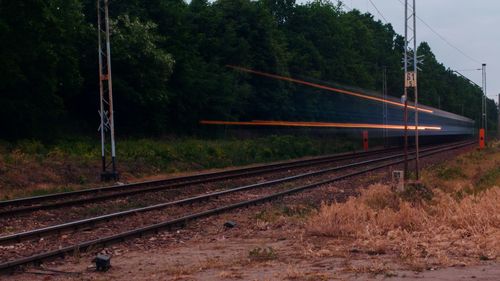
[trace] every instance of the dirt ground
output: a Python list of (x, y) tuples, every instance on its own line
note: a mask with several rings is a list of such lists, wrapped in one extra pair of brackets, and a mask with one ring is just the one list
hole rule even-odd
[[(43, 265), (44, 270), (27, 267), (23, 273), (0, 276), (0, 280), (167, 280), (376, 280), (500, 280), (500, 263), (496, 261), (478, 261), (472, 264), (463, 262), (447, 268), (437, 268), (413, 269), (407, 265), (394, 253), (377, 253), (363, 252), (353, 248), (347, 251), (345, 247), (350, 241), (311, 236), (304, 231), (304, 219), (307, 215), (307, 206), (290, 203), (285, 201), (250, 208), (218, 216), (215, 220), (207, 219), (191, 223), (185, 228), (136, 239), (128, 242), (68, 257), (64, 261), (56, 260)], [(106, 272), (96, 272), (91, 259), (99, 252), (112, 256), (112, 268)], [(233, 228), (227, 228), (222, 225), (230, 220), (238, 224)]]
[[(79, 274), (71, 274), (55, 273), (51, 275), (25, 274), (14, 276), (7, 280), (420, 280), (424, 279), (431, 280), (499, 280), (500, 272), (500, 264), (489, 262), (474, 266), (462, 267), (463, 266), (423, 271), (410, 271), (400, 268), (370, 272), (362, 272), (379, 263), (388, 264), (397, 264), (390, 256), (384, 257), (373, 257), (362, 255), (349, 257), (349, 263), (358, 267), (359, 271), (346, 269), (346, 260), (341, 257), (320, 257), (305, 259), (294, 252), (301, 249), (296, 249), (291, 241), (266, 238), (244, 239), (222, 239), (209, 243), (190, 243), (169, 249), (164, 248), (134, 251), (112, 258), (113, 267), (107, 272), (101, 274), (85, 270), (89, 262), (83, 261), (57, 268), (61, 270), (83, 272)], [(248, 261), (248, 252), (257, 247), (272, 247), (279, 257), (274, 260), (255, 262)]]
[[(378, 173), (373, 173), (357, 179), (343, 182), (295, 195), (270, 203), (251, 207), (188, 223), (186, 227), (172, 231), (166, 231), (103, 248), (93, 249), (85, 253), (77, 253), (62, 260), (56, 260), (43, 264), (42, 268), (30, 267), (14, 274), (0, 275), (0, 280), (82, 280), (263, 280), (451, 280), (500, 280), (500, 263), (498, 259), (490, 260), (473, 259), (464, 256), (464, 262), (459, 262), (447, 267), (415, 267), (403, 261), (397, 253), (389, 251), (368, 251), (356, 248), (348, 239), (314, 236), (307, 232), (307, 224), (311, 215), (324, 198), (330, 198), (333, 193), (341, 192), (348, 186), (366, 186), (371, 183), (387, 181), (390, 168)], [(92, 260), (98, 252), (111, 256), (112, 268), (106, 272), (96, 272)], [(229, 221), (236, 223), (236, 227), (228, 228), (223, 225)]]
[[(79, 258), (71, 257), (65, 264), (55, 261), (44, 266), (61, 272), (45, 271), (31, 268), (25, 273), (8, 276), (1, 276), (1, 280), (423, 280), (500, 280), (500, 264), (492, 261), (479, 262), (471, 267), (461, 264), (448, 268), (430, 268), (423, 271), (410, 271), (392, 254), (374, 255), (353, 251), (347, 255), (343, 250), (335, 251), (336, 247), (340, 247), (339, 242), (317, 237), (306, 237), (300, 226), (300, 220), (292, 218), (293, 223), (287, 224), (280, 220), (268, 225), (255, 225), (253, 229), (246, 229), (237, 225), (246, 223), (243, 216), (252, 214), (255, 210), (248, 209), (238, 214), (221, 215), (216, 221), (202, 221), (172, 234), (166, 233), (135, 240), (124, 245), (117, 245), (103, 250), (112, 255), (112, 268), (106, 272), (95, 272), (91, 264), (92, 255), (84, 255)], [(219, 226), (229, 219), (236, 219), (237, 226), (231, 230)], [(195, 231), (205, 229), (208, 235), (200, 236), (193, 235)], [(255, 255), (257, 249), (264, 249)]]

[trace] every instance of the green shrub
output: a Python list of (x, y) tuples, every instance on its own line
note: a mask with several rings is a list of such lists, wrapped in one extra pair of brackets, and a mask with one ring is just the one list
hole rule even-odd
[(465, 178), (465, 175), (459, 167), (441, 166), (437, 168), (437, 170), (436, 175), (441, 179), (446, 180), (450, 180), (462, 178)]

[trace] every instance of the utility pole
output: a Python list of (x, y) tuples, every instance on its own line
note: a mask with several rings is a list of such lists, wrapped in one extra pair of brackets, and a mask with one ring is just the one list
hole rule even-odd
[[(417, 53), (416, 26), (416, 1), (413, 0), (411, 15), (409, 16), (408, 10), (409, 10), (408, 0), (405, 0), (405, 39), (404, 62), (404, 69), (405, 75), (404, 82), (404, 93), (403, 97), (404, 105), (404, 139), (405, 161), (404, 165), (405, 173), (405, 181), (408, 176), (408, 89), (413, 87), (415, 100), (415, 139), (416, 151), (415, 164), (416, 172), (415, 170), (416, 179), (419, 180), (419, 148), (418, 119), (418, 97), (417, 84), (418, 62), (419, 64)], [(412, 38), (409, 38), (409, 29), (413, 32)], [(410, 61), (413, 65), (412, 71), (409, 70)], [(409, 46), (410, 42), (414, 44), (411, 49)]]
[[(384, 147), (388, 147), (388, 131), (387, 127), (388, 121), (388, 112), (387, 103), (383, 101), (382, 105), (383, 115), (383, 123), (384, 127), (383, 132), (383, 137)], [(388, 95), (387, 86), (387, 68), (388, 67), (384, 66), (382, 75), (383, 79), (382, 88), (383, 97), (384, 101), (387, 100), (387, 93)]]
[(404, 86), (404, 93), (402, 98), (402, 102), (404, 103), (404, 144), (404, 182), (406, 183), (408, 176), (408, 123), (407, 125), (408, 120), (407, 115), (408, 108), (407, 99), (408, 101), (407, 95), (408, 81), (410, 77), (408, 75), (408, 0), (405, 0), (405, 28), (404, 61), (404, 73), (405, 77)]
[(419, 179), (419, 166), (420, 168), (419, 161), (419, 123), (418, 100), (418, 85), (417, 81), (418, 65), (417, 48), (416, 25), (416, 0), (413, 0), (413, 59), (413, 71), (415, 76), (414, 93), (415, 120), (415, 145), (416, 149), (415, 164), (415, 175), (417, 182)]
[(486, 98), (487, 98), (486, 78), (486, 65), (484, 62), (482, 65), (482, 86), (483, 90), (482, 103), (482, 119), (481, 128), (485, 130), (485, 136), (486, 138), (487, 124), (487, 107), (486, 102), (487, 102)]
[[(99, 73), (100, 103), (100, 108), (99, 112), (100, 118), (100, 124), (99, 128), (101, 139), (101, 148), (102, 162), (101, 181), (118, 180), (119, 176), (116, 167), (116, 152), (114, 130), (113, 95), (112, 88), (111, 61), (109, 15), (109, 10), (108, 8), (109, 0), (97, 0), (98, 40)], [(109, 154), (110, 160), (106, 159)]]
[(497, 128), (497, 140), (500, 140), (500, 92), (498, 95), (497, 114), (498, 112)]

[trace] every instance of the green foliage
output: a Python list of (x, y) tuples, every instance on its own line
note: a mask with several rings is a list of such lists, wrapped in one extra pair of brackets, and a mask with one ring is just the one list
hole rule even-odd
[(39, 196), (57, 193), (69, 192), (74, 191), (74, 189), (70, 187), (66, 186), (62, 187), (58, 187), (45, 189), (36, 189), (32, 190), (29, 196)]
[(475, 186), (475, 192), (479, 192), (491, 187), (500, 185), (500, 166), (498, 166), (485, 172), (478, 180)]
[(458, 167), (450, 166), (446, 166), (442, 165), (444, 166), (439, 166), (437, 169), (436, 174), (440, 179), (447, 180), (451, 180), (455, 179), (464, 178), (465, 176), (461, 169)]
[(413, 204), (420, 204), (425, 201), (431, 201), (434, 196), (434, 194), (431, 189), (425, 185), (421, 183), (409, 183), (405, 186), (404, 190), (399, 193), (399, 197), (403, 200), (409, 202)]
[(116, 115), (131, 114), (136, 117), (129, 119), (122, 125), (125, 131), (134, 131), (139, 127), (144, 127), (143, 131), (164, 131), (166, 126), (165, 122), (168, 102), (170, 95), (167, 88), (167, 83), (173, 71), (174, 61), (172, 56), (158, 46), (164, 42), (165, 38), (156, 32), (157, 24), (150, 21), (143, 22), (137, 18), (126, 14), (117, 16), (117, 20), (112, 22), (111, 27), (113, 31), (113, 39), (111, 43), (113, 47), (114, 89), (120, 96), (116, 103)]
[[(117, 143), (117, 157), (122, 163), (137, 167), (151, 167), (154, 171), (173, 172), (195, 169), (218, 168), (256, 163), (290, 159), (299, 157), (337, 153), (345, 150), (351, 147), (351, 143), (338, 141), (305, 137), (289, 136), (285, 135), (281, 136), (270, 135), (272, 136), (243, 140), (237, 139), (212, 140), (189, 138), (163, 139), (126, 139)], [(12, 153), (35, 157), (41, 161), (68, 159), (89, 164), (100, 158), (100, 146), (95, 140), (87, 139), (73, 139), (52, 144), (44, 144), (40, 141), (28, 140), (23, 140), (13, 144), (7, 144), (0, 149), (5, 150), (3, 158), (7, 162)], [(78, 181), (87, 181), (83, 178)]]
[[(184, 135), (199, 132), (199, 119), (251, 120), (256, 119), (325, 121), (325, 114), (335, 109), (335, 104), (312, 90), (282, 82), (259, 78), (229, 70), (226, 65), (238, 65), (269, 72), (322, 81), (329, 81), (380, 91), (382, 68), (387, 66), (389, 95), (401, 96), (402, 87), (401, 55), (404, 41), (392, 27), (356, 10), (347, 12), (332, 1), (314, 1), (299, 5), (293, 0), (193, 0), (188, 3), (181, 0), (157, 0), (147, 1), (125, 0), (110, 2), (112, 60), (117, 132), (134, 136), (176, 134)], [(95, 0), (28, 0), (28, 1), (0, 1), (0, 105), (0, 139), (40, 138), (51, 139), (59, 133), (94, 134), (98, 117), (96, 113), (98, 95)], [(479, 120), (481, 90), (440, 64), (425, 41), (418, 50), (425, 60), (419, 80), (420, 98), (423, 103)], [(293, 154), (276, 146), (258, 155), (249, 148), (246, 152), (258, 158), (270, 158)], [(488, 100), (489, 129), (495, 127), (496, 108), (493, 100)], [(214, 148), (211, 157), (224, 158)]]

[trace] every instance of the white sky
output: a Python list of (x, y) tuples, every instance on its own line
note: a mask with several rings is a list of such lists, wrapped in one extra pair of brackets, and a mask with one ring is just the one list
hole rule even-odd
[[(487, 95), (496, 100), (500, 91), (500, 0), (416, 0), (417, 16), (421, 18), (448, 41), (473, 59), (468, 58), (448, 45), (421, 22), (417, 20), (417, 42), (425, 41), (429, 43), (437, 59), (447, 67), (458, 71), (463, 70), (481, 68), (481, 63), (487, 63)], [(405, 0), (371, 0), (377, 7), (387, 21), (392, 24), (397, 33), (404, 34), (404, 7), (401, 3)], [(376, 19), (382, 19), (369, 0), (344, 0), (345, 5), (363, 12), (368, 12), (374, 15)], [(462, 71), (460, 72), (479, 85), (482, 85), (481, 71)], [(297, 0), (297, 3), (305, 3), (305, 0)]]

